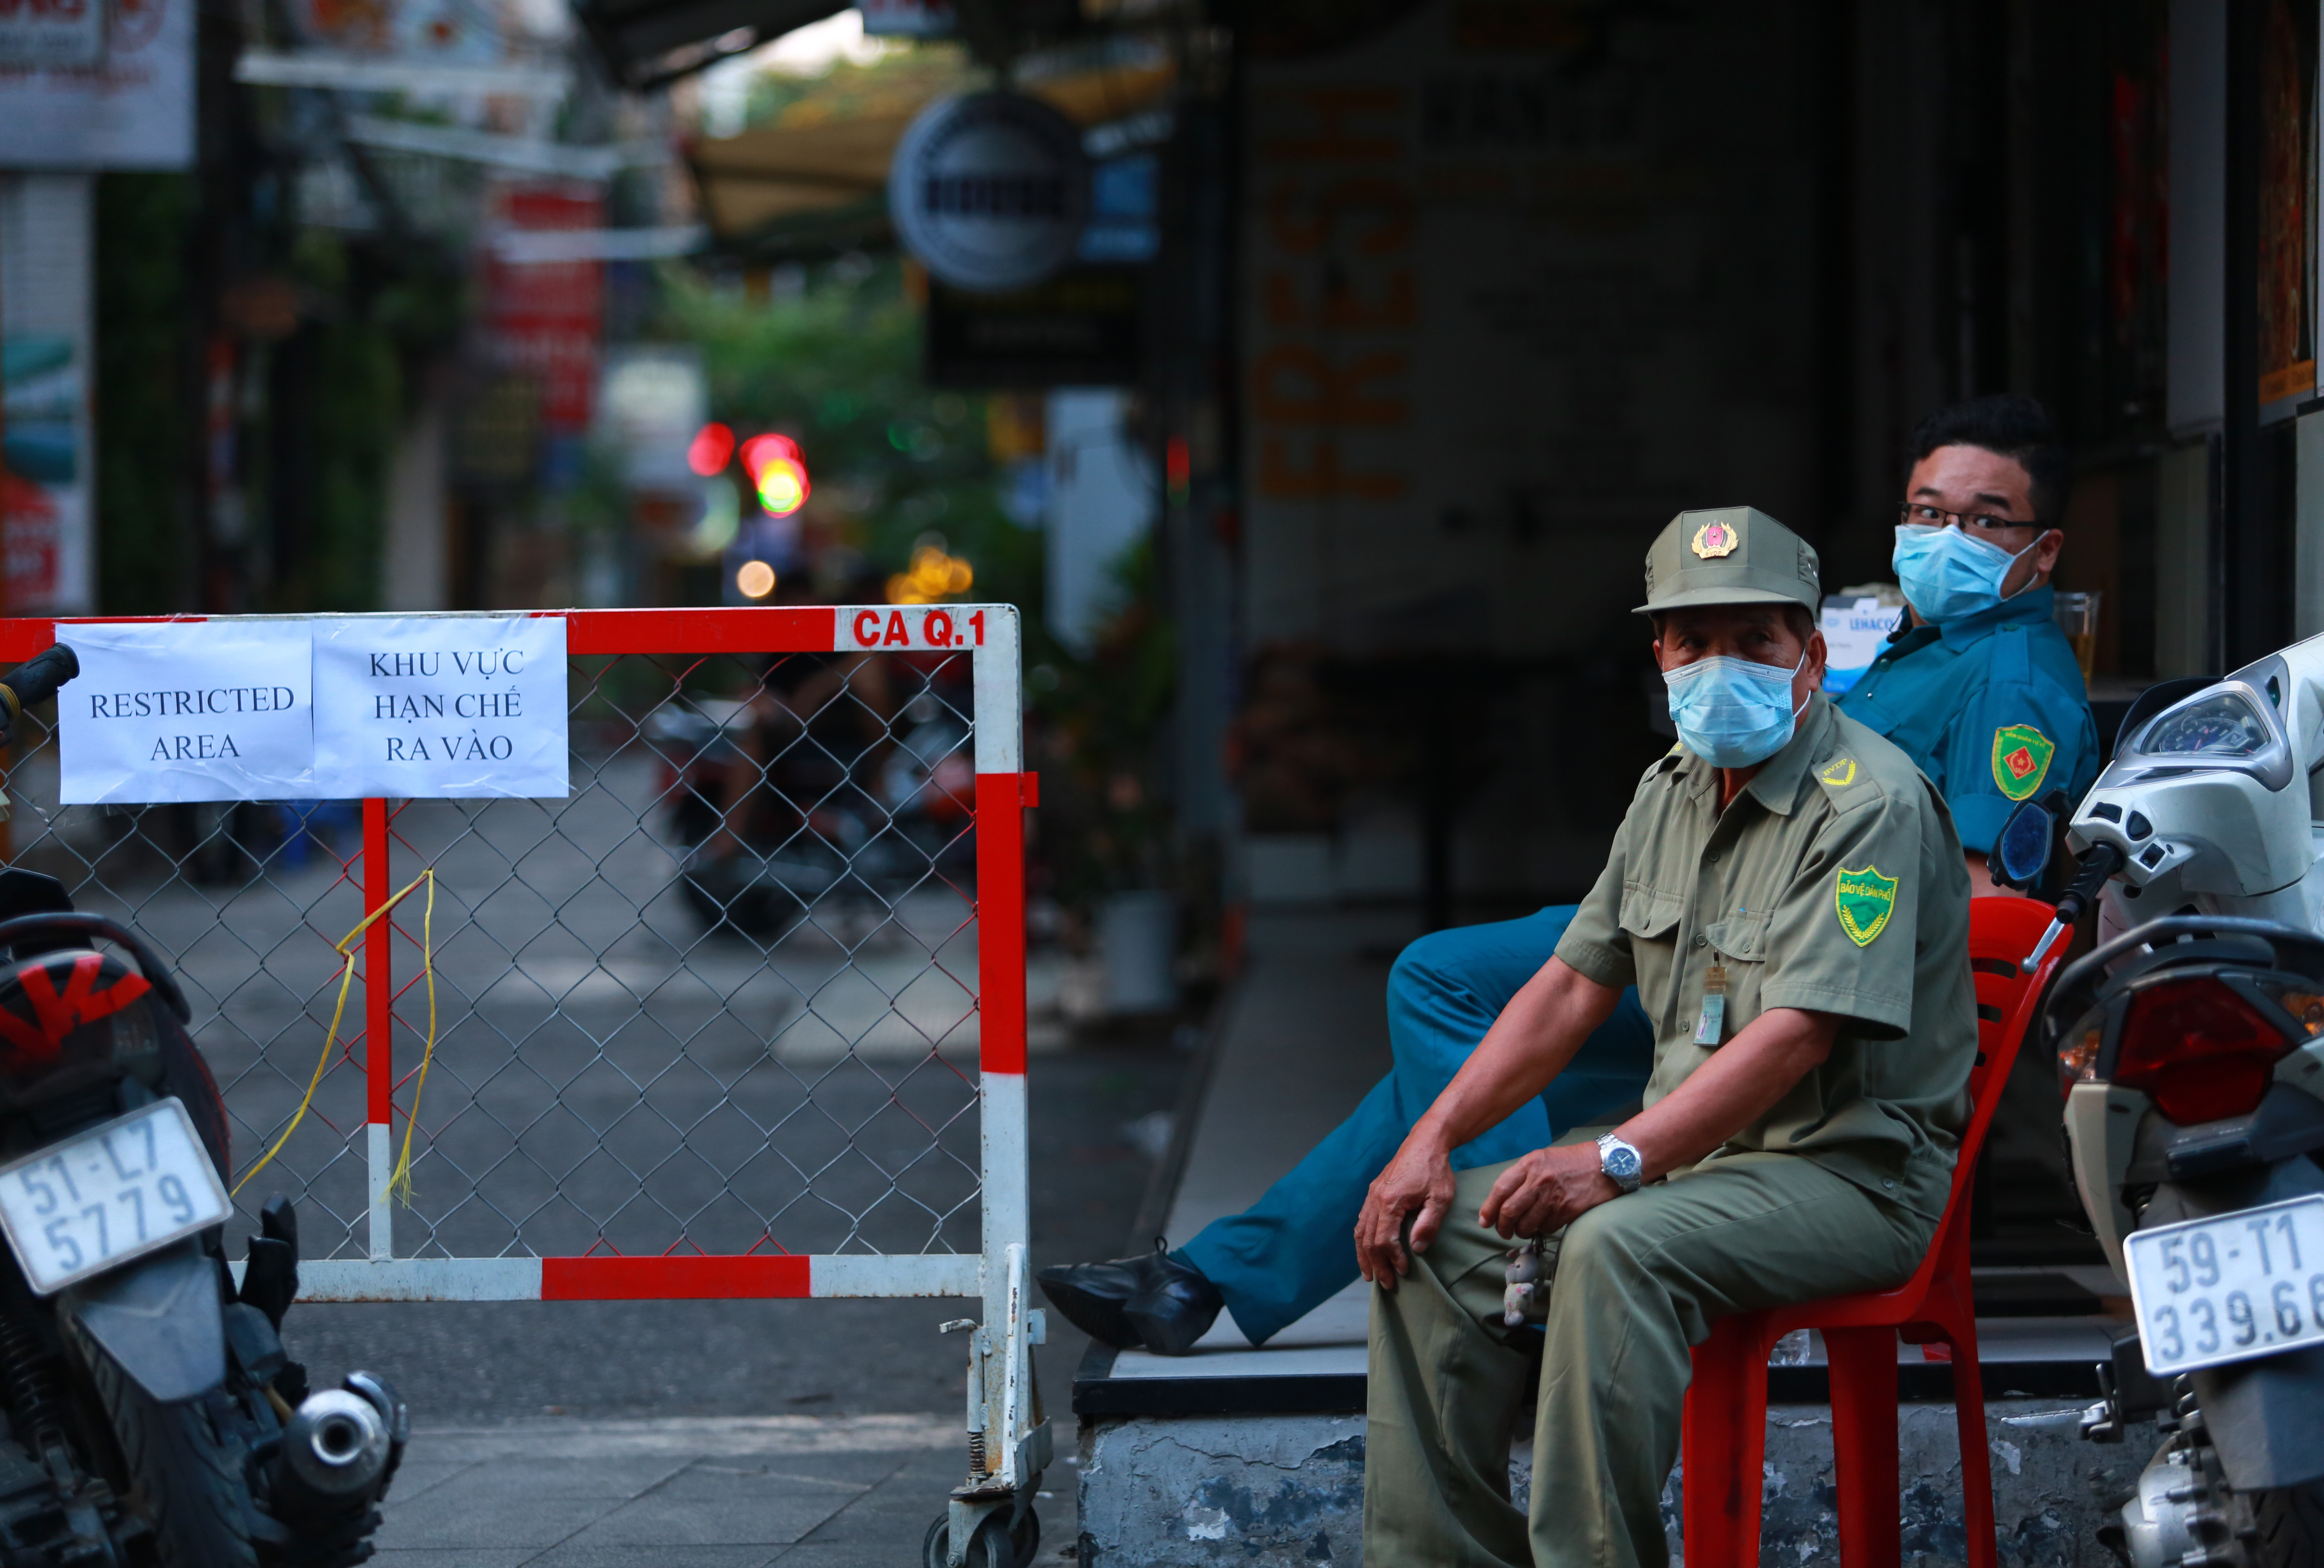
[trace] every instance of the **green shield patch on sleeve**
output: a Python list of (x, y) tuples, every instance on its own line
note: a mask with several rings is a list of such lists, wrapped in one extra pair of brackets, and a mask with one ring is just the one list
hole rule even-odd
[(1874, 865), (1858, 871), (1841, 867), (1836, 877), (1835, 905), (1839, 922), (1850, 939), (1860, 947), (1868, 945), (1884, 929), (1893, 911), (1901, 880), (1882, 875)]
[(1993, 777), (2001, 792), (2012, 801), (2023, 801), (2032, 797), (2040, 787), (2055, 752), (2056, 744), (2032, 724), (2006, 725), (1996, 731), (1991, 762)]

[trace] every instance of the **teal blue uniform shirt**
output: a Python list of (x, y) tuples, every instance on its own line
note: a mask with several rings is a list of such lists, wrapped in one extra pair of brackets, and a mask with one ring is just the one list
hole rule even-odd
[(1981, 611), (1940, 624), (1914, 626), (1886, 646), (1851, 689), (1837, 701), (1842, 711), (1904, 749), (1944, 794), (1964, 851), (1988, 853), (2003, 823), (2019, 802), (2060, 786), (2077, 802), (2095, 780), (2100, 752), (2087, 691), (2071, 644), (2052, 621), (2053, 591), (2046, 585)]

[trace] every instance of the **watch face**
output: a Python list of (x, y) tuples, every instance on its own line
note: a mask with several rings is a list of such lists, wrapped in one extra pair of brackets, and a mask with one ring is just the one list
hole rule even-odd
[(1606, 1174), (1618, 1181), (1635, 1177), (1641, 1169), (1641, 1158), (1636, 1149), (1627, 1145), (1617, 1144), (1609, 1146), (1601, 1150), (1601, 1166)]

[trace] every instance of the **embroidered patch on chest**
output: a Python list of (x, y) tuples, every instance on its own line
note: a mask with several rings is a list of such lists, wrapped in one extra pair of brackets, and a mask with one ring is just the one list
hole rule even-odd
[(1842, 867), (1836, 877), (1835, 904), (1838, 919), (1844, 932), (1859, 947), (1868, 945), (1884, 929), (1892, 913), (1901, 881), (1896, 878), (1885, 876), (1873, 865), (1857, 871)]
[(2040, 787), (2055, 752), (2055, 743), (2032, 724), (2011, 724), (1996, 730), (1991, 763), (1996, 785), (2007, 798), (2021, 802), (2032, 797)]

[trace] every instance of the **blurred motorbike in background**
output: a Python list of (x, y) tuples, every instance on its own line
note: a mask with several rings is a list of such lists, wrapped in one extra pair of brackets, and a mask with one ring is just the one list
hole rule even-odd
[(935, 877), (965, 887), (973, 881), (973, 756), (967, 723), (937, 696), (926, 692), (908, 702), (892, 723), (858, 704), (800, 717), (773, 696), (749, 702), (706, 697), (661, 706), (647, 719), (644, 734), (661, 760), (659, 798), (669, 802), (670, 835), (682, 849), (678, 890), (705, 927), (771, 944), (814, 909), (818, 921), (881, 922), (899, 899)]

